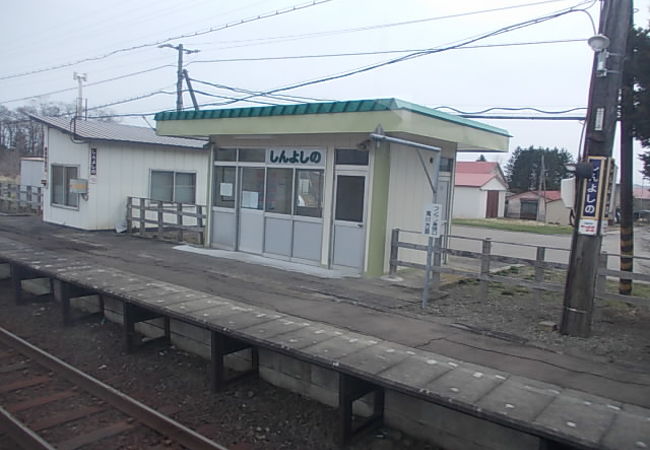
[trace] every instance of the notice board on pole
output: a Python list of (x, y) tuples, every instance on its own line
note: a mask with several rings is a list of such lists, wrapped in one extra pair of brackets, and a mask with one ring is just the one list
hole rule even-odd
[(423, 213), (423, 225), (422, 232), (423, 234), (437, 238), (441, 236), (442, 224), (442, 205), (435, 203), (431, 203), (425, 205)]
[(607, 193), (609, 186), (611, 158), (599, 156), (589, 156), (588, 161), (592, 167), (592, 176), (582, 182), (581, 201), (582, 199), (578, 219), (578, 233), (585, 235), (601, 235), (606, 207)]

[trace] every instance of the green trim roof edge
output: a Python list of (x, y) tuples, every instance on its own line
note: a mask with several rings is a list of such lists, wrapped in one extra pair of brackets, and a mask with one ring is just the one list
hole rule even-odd
[(507, 130), (412, 103), (393, 98), (385, 99), (372, 99), (326, 102), (319, 102), (285, 105), (230, 108), (196, 111), (167, 111), (156, 113), (154, 119), (158, 121), (242, 118), (320, 114), (332, 114), (337, 113), (406, 110), (437, 119), (447, 121), (509, 137), (512, 137)]

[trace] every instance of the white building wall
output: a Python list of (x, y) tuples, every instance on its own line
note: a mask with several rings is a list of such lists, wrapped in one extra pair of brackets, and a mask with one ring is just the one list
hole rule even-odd
[(41, 159), (31, 159), (23, 158), (20, 162), (20, 184), (24, 186), (33, 186), (38, 187), (42, 186), (41, 182), (44, 177), (44, 161)]
[(487, 192), (474, 187), (455, 187), (453, 207), (453, 218), (485, 218), (486, 212)]
[(79, 169), (79, 178), (89, 179), (90, 148), (97, 148), (97, 173), (95, 183), (89, 182), (87, 201), (80, 197), (78, 209), (52, 205), (48, 184), (45, 195), (44, 221), (90, 230), (113, 229), (116, 224), (126, 219), (126, 196), (149, 197), (149, 184), (151, 170), (170, 170), (196, 173), (196, 203), (206, 205), (208, 158), (208, 152), (200, 149), (185, 149), (123, 143), (103, 142), (78, 144), (71, 142), (69, 136), (55, 130), (49, 130), (49, 167), (53, 164), (78, 165)]
[[(390, 250), (390, 239), (391, 231), (395, 228), (402, 230), (414, 231), (416, 233), (401, 232), (400, 241), (426, 244), (427, 238), (420, 233), (423, 225), (423, 209), (425, 205), (432, 202), (432, 192), (426, 175), (418, 157), (416, 149), (395, 144), (391, 144), (390, 153), (390, 171), (387, 228), (387, 245), (384, 259), (385, 263), (384, 271), (388, 270)], [(406, 249), (399, 249), (399, 259), (414, 262), (423, 263), (425, 259), (425, 252), (414, 251)], [(455, 158), (455, 148), (450, 144), (445, 145), (438, 143), (434, 144), (443, 147), (442, 156), (448, 158)], [(433, 154), (426, 151), (422, 151), (427, 168), (432, 174), (433, 170), (433, 164), (430, 160)], [(447, 204), (451, 201), (453, 189), (449, 189)], [(450, 186), (453, 180), (449, 180)]]

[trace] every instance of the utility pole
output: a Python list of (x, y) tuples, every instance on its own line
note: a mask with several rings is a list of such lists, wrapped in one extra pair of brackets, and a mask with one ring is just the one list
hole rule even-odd
[(183, 69), (183, 75), (185, 79), (187, 87), (191, 97), (195, 111), (199, 111), (199, 108), (197, 100), (189, 76), (187, 69)]
[(76, 104), (76, 118), (82, 118), (83, 114), (83, 87), (82, 83), (87, 81), (87, 73), (81, 73), (73, 72), (73, 79), (78, 82), (78, 94)]
[(180, 112), (183, 108), (182, 86), (183, 82), (183, 53), (188, 54), (197, 53), (201, 50), (192, 50), (184, 49), (183, 44), (179, 44), (176, 46), (169, 44), (159, 45), (159, 48), (170, 48), (174, 49), (178, 51), (177, 79), (177, 93), (176, 110)]
[[(634, 82), (633, 73), (629, 69), (630, 60), (633, 56), (629, 38), (626, 55), (625, 68), (623, 72), (623, 83), (621, 96), (620, 145), (620, 204), (620, 270), (632, 272), (634, 260), (633, 199), (633, 137), (631, 121), (633, 107), (633, 94)], [(632, 280), (620, 278), (619, 283), (619, 294), (626, 295), (632, 295)], [(629, 23), (630, 29), (633, 23)]]
[(565, 286), (564, 301), (560, 333), (587, 338), (590, 334), (596, 281), (602, 241), (602, 228), (608, 183), (607, 171), (609, 167), (618, 113), (618, 97), (622, 79), (623, 63), (632, 11), (632, 0), (603, 0), (598, 35), (589, 39), (589, 43), (595, 51), (589, 95), (582, 165), (588, 167), (577, 185), (576, 210), (576, 222), (573, 235), (569, 267)]

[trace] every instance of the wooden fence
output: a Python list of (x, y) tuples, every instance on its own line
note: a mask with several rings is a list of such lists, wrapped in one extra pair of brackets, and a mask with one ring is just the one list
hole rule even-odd
[[(569, 249), (552, 247), (536, 246), (527, 244), (497, 241), (487, 238), (483, 239), (452, 235), (437, 239), (430, 238), (427, 245), (401, 241), (400, 237), (403, 233), (422, 235), (417, 232), (393, 228), (391, 240), (390, 275), (395, 275), (399, 267), (417, 268), (426, 271), (430, 267), (430, 273), (425, 273), (425, 292), (423, 292), (423, 307), (428, 299), (428, 291), (426, 287), (430, 280), (432, 289), (437, 289), (440, 282), (440, 274), (453, 274), (479, 280), (480, 284), (480, 298), (486, 301), (490, 282), (497, 282), (509, 285), (529, 287), (538, 298), (546, 291), (564, 293), (564, 282), (560, 283), (548, 279), (547, 270), (561, 271), (565, 275), (568, 270), (568, 264), (549, 260), (547, 256), (549, 252), (566, 252), (568, 261)], [(650, 282), (650, 274), (609, 269), (607, 265), (609, 257), (620, 257), (620, 255), (601, 252), (596, 287), (596, 298), (614, 300), (650, 307), (650, 298), (615, 294), (607, 291), (607, 277), (636, 280), (645, 283)], [(534, 272), (533, 280), (507, 276), (493, 270), (494, 262), (518, 267), (525, 266), (532, 267)], [(535, 249), (535, 258), (523, 258), (495, 254), (492, 249), (494, 243)], [(471, 259), (479, 263), (479, 272), (468, 270), (458, 269), (442, 263), (446, 256), (454, 256)], [(442, 246), (442, 242), (449, 242), (456, 239), (481, 242), (481, 252), (462, 250)], [(425, 253), (427, 264), (400, 259), (400, 249), (407, 249)], [(635, 256), (636, 261), (650, 262), (650, 258)]]
[(136, 233), (143, 237), (154, 237), (160, 239), (181, 242), (185, 241), (185, 233), (189, 232), (198, 237), (198, 243), (203, 245), (205, 241), (205, 223), (207, 218), (205, 212), (205, 206), (193, 204), (173, 202), (166, 202), (147, 198), (133, 197), (127, 197), (127, 231), (131, 234)]
[(42, 187), (38, 186), (30, 186), (6, 183), (0, 183), (0, 211), (10, 213), (35, 214), (42, 214), (43, 195)]

